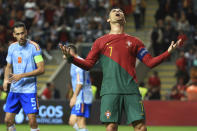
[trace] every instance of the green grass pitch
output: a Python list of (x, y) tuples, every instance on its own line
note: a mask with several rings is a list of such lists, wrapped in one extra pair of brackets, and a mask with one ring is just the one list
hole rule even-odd
[[(195, 127), (189, 126), (150, 126), (152, 127), (148, 127), (148, 131), (197, 131), (197, 127), (193, 126)], [(76, 131), (73, 128), (67, 125), (39, 125), (40, 129), (40, 131)], [(89, 131), (105, 131), (105, 126), (103, 125), (88, 125), (87, 127)], [(30, 131), (30, 129), (28, 125), (16, 125), (17, 131)], [(119, 127), (118, 131), (133, 131), (132, 127), (128, 126), (119, 126)], [(0, 131), (6, 131), (6, 129), (5, 125), (1, 124), (0, 125)]]

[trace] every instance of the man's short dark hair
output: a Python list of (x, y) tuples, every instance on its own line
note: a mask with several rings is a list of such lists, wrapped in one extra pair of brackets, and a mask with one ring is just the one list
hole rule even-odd
[(73, 50), (76, 55), (77, 53), (77, 49), (75, 45), (71, 44), (70, 43), (67, 47), (72, 49)]
[(121, 8), (117, 6), (112, 6), (114, 7), (111, 7), (107, 14), (109, 16), (107, 16), (109, 19), (110, 12), (114, 9), (119, 9), (123, 11), (124, 14), (124, 12)]
[(15, 22), (14, 27), (13, 25), (13, 30), (16, 28), (20, 27), (24, 27), (26, 30), (26, 27), (24, 23), (22, 22)]

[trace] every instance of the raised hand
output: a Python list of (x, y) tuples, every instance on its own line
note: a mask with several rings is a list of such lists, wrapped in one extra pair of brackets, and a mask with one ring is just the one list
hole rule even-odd
[(70, 48), (67, 48), (65, 45), (59, 44), (59, 46), (63, 54), (63, 58), (65, 59), (69, 57), (69, 56), (73, 56), (70, 54)]
[(178, 48), (181, 43), (182, 39), (179, 39), (176, 43), (173, 41), (172, 40), (170, 47), (169, 45), (168, 51), (169, 53), (173, 52), (176, 48)]

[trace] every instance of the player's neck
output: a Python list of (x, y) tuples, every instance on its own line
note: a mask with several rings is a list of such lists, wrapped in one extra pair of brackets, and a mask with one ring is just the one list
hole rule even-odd
[(113, 23), (115, 24), (111, 24), (111, 29), (109, 34), (123, 34), (124, 32), (124, 25), (117, 23)]

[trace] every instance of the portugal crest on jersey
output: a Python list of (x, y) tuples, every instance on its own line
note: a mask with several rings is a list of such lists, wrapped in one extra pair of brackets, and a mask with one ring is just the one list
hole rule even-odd
[(108, 120), (110, 118), (111, 114), (111, 113), (108, 109), (105, 113), (105, 115), (107, 118)]

